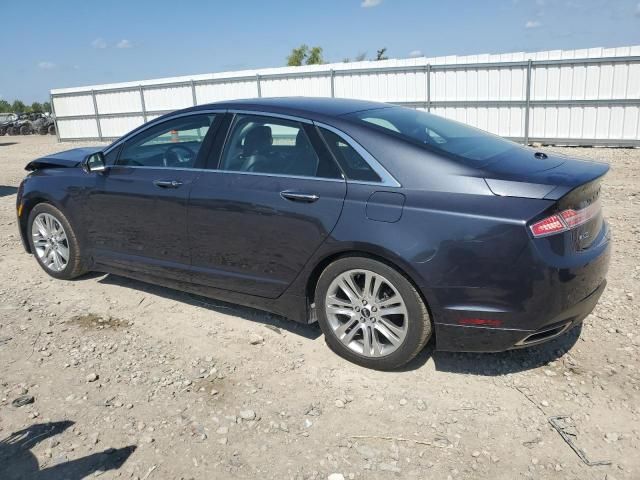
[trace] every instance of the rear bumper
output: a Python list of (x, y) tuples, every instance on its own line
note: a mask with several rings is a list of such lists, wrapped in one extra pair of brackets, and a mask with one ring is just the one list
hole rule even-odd
[(435, 323), (436, 337), (436, 349), (446, 351), (477, 352), (497, 352), (540, 344), (560, 336), (582, 322), (594, 309), (606, 286), (606, 281), (603, 281), (595, 291), (570, 308), (553, 317), (542, 319), (542, 327), (532, 330), (508, 328), (501, 328), (461, 325)]

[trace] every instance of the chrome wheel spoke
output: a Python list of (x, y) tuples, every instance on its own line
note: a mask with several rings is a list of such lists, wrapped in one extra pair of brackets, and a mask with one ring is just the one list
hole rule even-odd
[(58, 247), (57, 252), (60, 256), (64, 262), (68, 262), (69, 256), (69, 249), (61, 244)]
[(390, 343), (397, 346), (401, 343), (401, 337), (402, 331), (394, 326), (390, 328), (390, 322), (380, 320), (375, 326), (376, 330), (382, 334)]
[(385, 308), (380, 310), (380, 316), (382, 317), (392, 315), (406, 315), (406, 310), (403, 304), (398, 306), (391, 307)]
[(66, 268), (70, 257), (69, 242), (65, 231), (60, 221), (56, 219), (53, 215), (46, 213), (39, 213), (34, 220), (31, 228), (35, 253), (46, 268), (52, 271), (60, 272)]

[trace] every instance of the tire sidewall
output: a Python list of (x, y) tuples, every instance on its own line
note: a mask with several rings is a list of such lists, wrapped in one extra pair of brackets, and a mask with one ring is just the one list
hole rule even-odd
[[(80, 257), (80, 248), (74, 231), (69, 222), (62, 212), (53, 206), (47, 203), (40, 203), (31, 210), (28, 217), (27, 232), (27, 236), (30, 248), (33, 255), (40, 266), (45, 272), (54, 278), (68, 280), (76, 277), (82, 273)], [(42, 213), (46, 213), (55, 217), (57, 221), (61, 223), (65, 231), (69, 249), (69, 258), (67, 264), (64, 269), (58, 272), (51, 270), (45, 266), (37, 255), (33, 241), (32, 229), (35, 218)]]
[[(393, 268), (379, 261), (366, 257), (345, 257), (335, 261), (324, 270), (320, 277), (316, 288), (315, 301), (318, 321), (325, 337), (326, 342), (334, 352), (352, 362), (365, 367), (381, 370), (389, 370), (397, 368), (408, 362), (423, 348), (431, 334), (431, 321), (423, 301), (418, 293), (409, 280)], [(331, 282), (339, 275), (347, 271), (357, 269), (369, 270), (381, 275), (391, 282), (403, 298), (408, 312), (408, 330), (403, 343), (396, 351), (383, 357), (376, 358), (366, 357), (351, 350), (338, 339), (328, 321), (326, 314), (326, 295)]]

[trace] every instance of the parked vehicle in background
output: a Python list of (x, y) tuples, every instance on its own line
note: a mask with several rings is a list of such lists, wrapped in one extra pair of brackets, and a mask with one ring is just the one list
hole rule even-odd
[(18, 226), (25, 248), (49, 275), (68, 280), (91, 270), (113, 273), (271, 311), (304, 323), (318, 321), (330, 348), (357, 364), (379, 369), (394, 369), (414, 358), (434, 334), (437, 349), (456, 351), (498, 351), (535, 345), (555, 338), (577, 325), (592, 311), (605, 287), (610, 252), (609, 231), (599, 204), (600, 183), (609, 166), (537, 151), (468, 126), (421, 111), (372, 102), (329, 98), (265, 98), (197, 106), (165, 115), (138, 128), (107, 147), (73, 149), (31, 161), (17, 195)]

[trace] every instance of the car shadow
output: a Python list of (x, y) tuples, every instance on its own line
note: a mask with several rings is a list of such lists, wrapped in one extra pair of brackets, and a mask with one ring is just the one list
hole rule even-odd
[(17, 190), (17, 188), (16, 187), (0, 185), (0, 197), (8, 196), (11, 195), (16, 194)]
[(9, 146), (17, 144), (19, 142), (0, 142), (0, 147), (5, 146)]
[(421, 353), (409, 363), (400, 369), (400, 371), (411, 371), (422, 367), (432, 358), (436, 371), (446, 372), (458, 374), (486, 376), (499, 376), (534, 369), (545, 365), (552, 361), (556, 360), (573, 348), (580, 336), (582, 328), (582, 323), (575, 327), (561, 336), (542, 344), (524, 348), (495, 353), (463, 353), (439, 351), (435, 350), (435, 343), (432, 339)]
[(63, 432), (75, 423), (66, 419), (65, 421), (52, 422), (32, 425), (22, 430), (17, 431), (0, 441), (0, 477), (4, 480), (30, 479), (37, 480), (56, 480), (60, 479), (79, 480), (97, 472), (102, 472), (119, 469), (136, 449), (133, 445), (117, 449), (112, 448), (76, 459), (57, 463), (41, 468), (36, 456), (31, 452), (32, 448), (41, 442)]
[(226, 302), (144, 282), (112, 274), (107, 274), (98, 281), (104, 284), (115, 285), (133, 289), (179, 302), (209, 310), (215, 312), (239, 317), (243, 319), (262, 324), (267, 328), (278, 333), (281, 329), (311, 340), (317, 339), (321, 335), (321, 331), (317, 323), (311, 324), (304, 324), (287, 319), (279, 315), (273, 314), (265, 311)]

